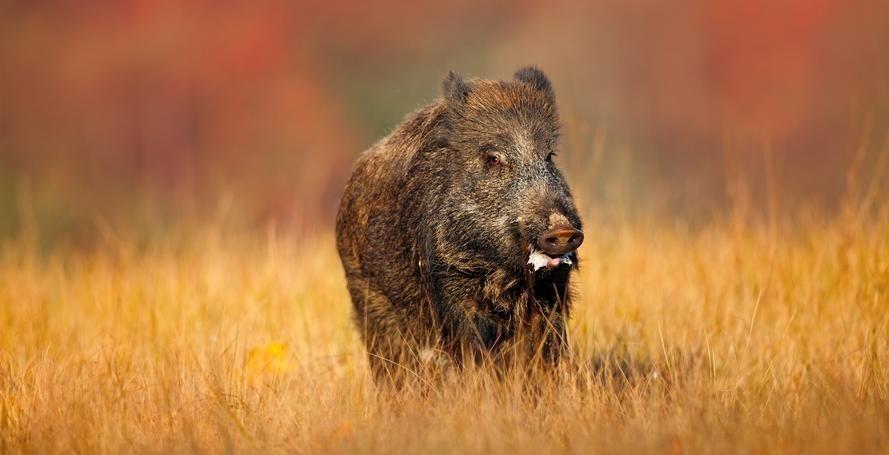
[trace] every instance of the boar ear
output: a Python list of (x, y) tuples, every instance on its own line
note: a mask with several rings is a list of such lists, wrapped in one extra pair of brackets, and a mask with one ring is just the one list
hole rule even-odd
[(550, 82), (546, 75), (541, 70), (534, 66), (528, 66), (520, 69), (515, 72), (514, 77), (517, 81), (527, 84), (540, 91), (545, 93), (551, 100), (554, 99), (554, 93)]
[(447, 101), (455, 103), (462, 103), (466, 101), (469, 93), (469, 87), (459, 74), (453, 71), (450, 71), (443, 79), (441, 85), (442, 95)]

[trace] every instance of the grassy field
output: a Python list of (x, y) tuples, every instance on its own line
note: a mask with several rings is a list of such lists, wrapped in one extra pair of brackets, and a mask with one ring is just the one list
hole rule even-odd
[(184, 229), (154, 241), (134, 241), (108, 230), (97, 248), (42, 247), (27, 233), (2, 245), (0, 260), (0, 452), (191, 452), (196, 451), (390, 453), (482, 452), (487, 453), (889, 453), (889, 210), (871, 216), (828, 216), (804, 211), (782, 223), (757, 223), (730, 216), (696, 229), (661, 222), (587, 224), (571, 332), (573, 359), (550, 380), (532, 386), (514, 378), (498, 382), (483, 372), (470, 372), (441, 384), (426, 396), (379, 394), (371, 383), (362, 346), (350, 320), (350, 306), (331, 234), (232, 233), (221, 224)]

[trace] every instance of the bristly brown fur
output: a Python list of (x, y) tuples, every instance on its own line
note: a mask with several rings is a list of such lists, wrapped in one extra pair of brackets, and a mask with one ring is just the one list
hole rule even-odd
[(384, 381), (415, 374), (436, 355), (460, 364), (476, 359), (539, 359), (554, 364), (566, 349), (566, 320), (570, 309), (569, 267), (534, 272), (527, 265), (531, 240), (551, 227), (554, 213), (578, 229), (582, 227), (566, 182), (551, 158), (558, 145), (559, 122), (551, 83), (540, 70), (531, 67), (518, 70), (513, 81), (465, 80), (452, 71), (442, 80), (442, 97), (408, 116), (394, 131), (360, 156), (346, 187), (337, 218), (337, 244), (355, 311), (355, 321), (363, 336), (376, 377)]

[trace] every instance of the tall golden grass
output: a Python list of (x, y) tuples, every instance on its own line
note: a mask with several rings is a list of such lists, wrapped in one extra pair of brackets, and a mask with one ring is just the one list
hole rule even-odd
[(212, 451), (386, 453), (395, 452), (590, 453), (887, 453), (889, 449), (889, 210), (884, 206), (865, 211), (847, 210), (837, 217), (806, 210), (781, 222), (756, 222), (742, 212), (694, 229), (659, 221), (598, 224), (588, 216), (571, 331), (572, 359), (549, 378), (531, 385), (519, 378), (496, 379), (482, 370), (445, 380), (425, 394), (378, 393), (370, 378), (362, 345), (350, 319), (350, 304), (331, 235), (245, 235), (226, 229), (224, 223), (185, 229), (155, 241), (136, 241), (107, 231), (99, 247), (85, 251), (62, 246), (43, 251), (30, 234), (4, 243), (0, 260), (0, 453), (84, 452), (88, 453)]

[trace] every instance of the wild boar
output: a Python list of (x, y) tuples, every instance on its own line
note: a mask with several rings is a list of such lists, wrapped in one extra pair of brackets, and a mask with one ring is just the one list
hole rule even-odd
[(467, 79), (451, 71), (441, 82), (441, 98), (407, 116), (396, 129), (361, 155), (346, 186), (336, 221), (337, 245), (354, 308), (354, 318), (366, 346), (372, 371), (378, 380), (387, 381), (415, 373), (434, 357), (443, 357), (457, 365), (481, 359), (528, 359), (548, 366), (557, 362), (567, 349), (566, 326), (571, 303), (570, 274), (578, 265), (577, 249), (583, 241), (581, 222), (567, 184), (554, 159), (559, 145), (559, 122), (552, 85), (543, 72), (533, 66), (518, 70), (511, 81)]

